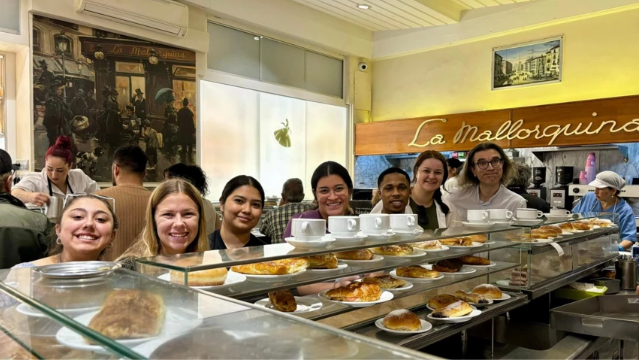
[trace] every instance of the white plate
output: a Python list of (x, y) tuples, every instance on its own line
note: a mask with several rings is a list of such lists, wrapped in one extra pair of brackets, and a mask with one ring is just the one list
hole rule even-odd
[[(213, 290), (219, 290), (224, 289), (234, 284), (240, 283), (246, 281), (245, 275), (230, 271), (229, 271), (226, 279), (224, 285), (214, 286), (189, 286), (194, 289)], [(159, 276), (156, 278), (166, 281), (171, 282), (171, 278), (169, 272)], [(180, 285), (179, 283), (176, 284)]]
[(576, 233), (582, 233), (586, 231), (584, 230), (577, 230), (575, 229), (571, 232)]
[(475, 268), (488, 268), (496, 266), (496, 263), (492, 261), (491, 260), (489, 265), (466, 265), (465, 263), (465, 266), (467, 266)]
[(394, 277), (402, 280), (409, 281), (415, 283), (425, 283), (437, 280), (444, 278), (444, 275), (442, 274), (441, 273), (439, 277), (433, 278), (417, 278), (403, 277), (397, 276), (396, 271), (395, 269), (390, 272), (390, 275)]
[[(34, 317), (38, 317), (42, 318), (49, 317), (38, 310), (26, 304), (22, 303), (16, 307), (16, 311), (24, 315)], [(71, 317), (73, 317), (84, 314), (90, 312), (99, 310), (101, 308), (98, 306), (92, 307), (73, 309), (56, 309), (56, 311)]]
[(496, 222), (467, 222), (463, 221), (461, 222), (464, 226), (472, 228), (477, 228), (486, 229), (491, 227), (496, 224), (494, 223)]
[(536, 219), (524, 219), (520, 220), (516, 219), (514, 220), (514, 224), (523, 225), (537, 225), (543, 222), (544, 220), (540, 218)]
[(562, 235), (571, 235), (575, 233), (571, 232), (570, 232), (563, 230)]
[[(493, 304), (493, 300), (489, 299), (487, 299), (488, 303), (476, 303), (466, 302), (468, 303), (475, 308), (478, 308), (488, 306)], [(425, 306), (426, 306), (426, 308), (432, 311), (435, 311), (435, 309), (429, 306), (428, 301)]]
[[(527, 287), (523, 285), (524, 286), (512, 285), (510, 284), (510, 280), (506, 279), (504, 280), (500, 280), (496, 281), (496, 284), (501, 286), (508, 287)], [(501, 301), (503, 299), (501, 299), (497, 301)], [(505, 295), (503, 292), (503, 296)]]
[(416, 235), (416, 236), (421, 234), (425, 231), (424, 230), (420, 228), (415, 228), (417, 229), (409, 230), (401, 230), (391, 229), (390, 232), (397, 234), (401, 236), (406, 235)]
[(385, 234), (378, 234), (374, 235), (370, 234), (366, 234), (362, 231), (358, 233), (358, 237), (359, 236), (367, 237), (370, 241), (378, 242), (382, 242), (387, 240), (396, 234), (388, 230)]
[(488, 243), (472, 242), (472, 246), (453, 245), (449, 245), (448, 247), (453, 248), (475, 248), (484, 246), (484, 245)]
[(551, 238), (547, 238), (549, 239), (534, 239), (535, 242), (531, 242), (534, 243), (550, 243), (555, 241)]
[(348, 302), (338, 301), (332, 300), (325, 295), (329, 290), (318, 293), (318, 297), (324, 300), (331, 302), (347, 305), (354, 307), (366, 307), (380, 303), (383, 303), (391, 300), (395, 297), (391, 292), (387, 291), (383, 291), (380, 298), (376, 301), (368, 302)]
[[(477, 270), (469, 265), (463, 265), (459, 272), (446, 272), (438, 271), (443, 275), (463, 275), (475, 273)], [(423, 264), (421, 266), (430, 270), (432, 269), (432, 265), (430, 264)]]
[(543, 216), (545, 216), (548, 220), (553, 221), (557, 220), (558, 221), (571, 219), (572, 217), (572, 215), (552, 215), (549, 213), (544, 213)]
[[(404, 291), (412, 288), (414, 284), (406, 280), (403, 280), (407, 283), (402, 287), (394, 288), (388, 289), (390, 288), (380, 288), (383, 290), (395, 292), (393, 291)], [(353, 281), (355, 282), (361, 282), (361, 279), (357, 280)], [(395, 276), (393, 277), (400, 279), (399, 277)]]
[(329, 245), (336, 241), (336, 238), (325, 236), (320, 240), (310, 241), (306, 241), (296, 240), (295, 237), (288, 237), (284, 240), (289, 244), (297, 248), (306, 249), (314, 249), (325, 248)]
[(294, 274), (278, 275), (261, 275), (243, 274), (247, 279), (248, 281), (253, 282), (281, 282), (289, 279), (298, 275), (302, 274), (307, 270), (303, 270)]
[[(184, 334), (200, 326), (202, 320), (199, 315), (190, 311), (177, 308), (167, 307), (164, 322), (162, 330), (158, 336), (145, 338), (116, 340), (116, 342), (130, 347), (161, 337), (169, 337)], [(62, 327), (56, 334), (56, 340), (61, 344), (70, 348), (101, 353), (110, 353), (101, 346), (89, 344), (80, 334), (66, 327)], [(100, 311), (94, 311), (74, 318), (74, 320), (84, 326), (88, 326), (92, 318)]]
[(496, 302), (503, 301), (510, 299), (511, 297), (510, 295), (503, 292), (502, 295), (503, 296), (499, 299), (497, 299), (489, 298), (485, 296), (485, 298), (492, 300)]
[(377, 262), (381, 261), (385, 258), (381, 255), (374, 255), (372, 259), (370, 260), (354, 260), (340, 259), (338, 260), (349, 264), (359, 264)]
[(397, 258), (404, 258), (417, 257), (421, 257), (426, 255), (426, 252), (423, 251), (418, 249), (414, 249), (413, 253), (409, 255), (397, 255), (399, 256), (391, 255), (385, 255), (386, 257)]
[(449, 250), (449, 247), (447, 246), (442, 245), (441, 247), (443, 248), (439, 249), (423, 250), (421, 251), (430, 252), (440, 252)]
[[(292, 312), (284, 312), (290, 314), (300, 314), (312, 312), (322, 309), (322, 302), (314, 298), (308, 297), (295, 297), (296, 302), (297, 306), (296, 310)], [(255, 302), (255, 305), (275, 310), (278, 311), (273, 306), (268, 297)]]
[(491, 221), (496, 225), (512, 225), (513, 223), (514, 222), (510, 220), (506, 220), (504, 221)]
[(375, 325), (377, 327), (380, 329), (393, 334), (404, 335), (417, 334), (426, 332), (432, 329), (432, 325), (428, 321), (421, 319), (420, 318), (421, 325), (420, 329), (416, 331), (402, 331), (387, 329), (383, 322), (383, 318), (379, 318), (381, 319), (376, 320)]
[(351, 237), (347, 236), (331, 236), (337, 240), (333, 244), (335, 245), (350, 245), (359, 244), (363, 243), (367, 236), (363, 234), (359, 233), (357, 234), (359, 235)]
[(474, 317), (480, 316), (479, 315), (483, 312), (472, 306), (473, 310), (470, 314), (463, 316), (459, 317), (439, 318), (432, 317), (432, 313), (428, 314), (426, 318), (437, 321), (440, 321), (444, 323), (461, 323), (466, 322), (470, 320)]
[(348, 265), (344, 263), (338, 263), (337, 268), (329, 269), (315, 269), (307, 268), (307, 272), (332, 272), (344, 269), (344, 268), (348, 267)]

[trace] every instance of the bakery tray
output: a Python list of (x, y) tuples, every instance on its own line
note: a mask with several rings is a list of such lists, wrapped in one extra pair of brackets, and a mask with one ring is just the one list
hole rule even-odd
[(108, 275), (121, 265), (113, 262), (97, 261), (87, 261), (85, 262), (68, 262), (49, 265), (35, 268), (35, 270), (43, 276), (48, 278), (69, 279), (75, 279), (99, 277)]
[(593, 336), (604, 337), (630, 341), (638, 341), (639, 324), (638, 301), (638, 296), (610, 295), (584, 299), (551, 310), (551, 326), (558, 330)]

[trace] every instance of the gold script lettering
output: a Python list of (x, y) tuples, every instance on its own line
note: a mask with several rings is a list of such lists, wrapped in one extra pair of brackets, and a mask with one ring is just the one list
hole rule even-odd
[[(419, 137), (423, 127), (427, 124), (431, 122), (438, 121), (445, 123), (448, 121), (445, 119), (436, 118), (438, 119), (429, 119), (422, 122), (418, 128), (415, 134), (413, 140), (407, 145), (410, 146), (421, 147), (425, 147), (431, 144), (434, 138), (438, 138), (438, 142), (440, 142), (436, 144), (444, 144), (443, 136), (440, 134), (435, 135), (431, 140), (423, 144), (417, 144), (416, 141), (417, 141)], [(432, 143), (435, 144), (437, 143)]]
[[(470, 126), (463, 122), (461, 127), (455, 135), (454, 138), (453, 142), (456, 143), (461, 143), (465, 142), (466, 139), (470, 132), (473, 131), (473, 135), (471, 137), (472, 139), (476, 135), (478, 128), (474, 126)], [(466, 132), (463, 137), (463, 133), (466, 129)]]

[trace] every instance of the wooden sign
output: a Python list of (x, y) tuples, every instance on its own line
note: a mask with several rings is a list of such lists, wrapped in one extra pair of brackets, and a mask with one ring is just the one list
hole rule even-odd
[(92, 54), (96, 51), (96, 47), (99, 43), (102, 47), (102, 52), (107, 56), (124, 57), (149, 58), (151, 49), (156, 50), (156, 57), (160, 59), (190, 62), (195, 62), (195, 53), (192, 51), (167, 47), (157, 47), (133, 44), (111, 43), (101, 43), (89, 41), (82, 41), (82, 52)]
[(479, 143), (487, 141), (494, 142), (505, 148), (518, 148), (636, 142), (639, 140), (639, 96), (624, 97), (500, 110), (426, 117), (358, 124), (355, 127), (355, 155), (397, 154), (402, 153), (417, 153), (428, 149), (442, 151), (467, 151)]

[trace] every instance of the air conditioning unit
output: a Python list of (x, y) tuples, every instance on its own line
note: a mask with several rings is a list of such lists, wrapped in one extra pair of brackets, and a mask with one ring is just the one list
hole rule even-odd
[(188, 6), (171, 0), (76, 0), (76, 12), (91, 15), (111, 20), (117, 22), (173, 36), (182, 37), (186, 34), (188, 27)]

